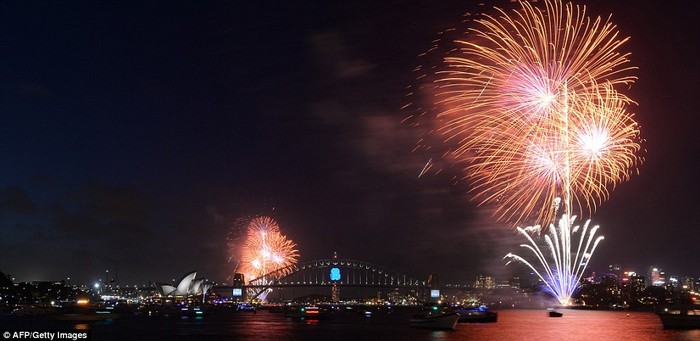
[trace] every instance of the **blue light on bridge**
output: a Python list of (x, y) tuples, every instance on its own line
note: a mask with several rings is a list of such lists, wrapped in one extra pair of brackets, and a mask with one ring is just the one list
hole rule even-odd
[(333, 281), (339, 281), (341, 278), (341, 273), (339, 268), (335, 267), (330, 269), (330, 280)]

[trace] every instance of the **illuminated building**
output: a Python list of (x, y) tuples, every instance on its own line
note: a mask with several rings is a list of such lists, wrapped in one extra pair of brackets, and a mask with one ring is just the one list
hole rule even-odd
[(613, 264), (609, 265), (608, 273), (614, 275), (618, 283), (622, 280), (623, 276), (622, 268), (620, 265), (616, 264)]
[(670, 276), (669, 279), (666, 284), (666, 289), (670, 291), (679, 291), (681, 288), (681, 284), (679, 278), (675, 276)]
[(647, 286), (664, 286), (666, 283), (666, 276), (665, 272), (661, 269), (657, 267), (653, 266), (649, 267), (647, 279), (648, 281)]
[(626, 271), (622, 273), (622, 276), (620, 280), (621, 280), (622, 284), (628, 284), (630, 281), (631, 277), (637, 276), (636, 272), (632, 271)]
[(174, 296), (204, 295), (213, 285), (208, 283), (204, 283), (204, 279), (199, 279), (195, 280), (196, 272), (194, 271), (185, 275), (179, 280), (175, 286), (167, 284), (155, 284), (159, 292), (163, 297)]
[(681, 286), (681, 291), (694, 291), (695, 289), (695, 287), (694, 282), (692, 277), (683, 277), (680, 284)]
[(475, 288), (480, 289), (491, 289), (495, 288), (495, 282), (492, 276), (477, 275), (475, 283)]
[(232, 297), (243, 298), (244, 298), (245, 290), (243, 290), (243, 287), (245, 283), (245, 277), (243, 273), (235, 273), (233, 278), (232, 291)]
[(510, 287), (514, 289), (518, 289), (522, 287), (521, 281), (519, 276), (513, 276), (509, 282), (510, 286)]
[(243, 287), (245, 283), (245, 277), (243, 273), (235, 273), (233, 279), (233, 287)]
[(440, 286), (439, 277), (437, 274), (430, 274), (428, 278), (428, 284), (430, 287), (430, 301), (432, 302), (436, 302), (440, 300), (441, 300)]
[(644, 276), (640, 276), (633, 272), (631, 272), (629, 278), (629, 280), (626, 285), (631, 289), (631, 292), (636, 293), (641, 293), (645, 288), (645, 278)]

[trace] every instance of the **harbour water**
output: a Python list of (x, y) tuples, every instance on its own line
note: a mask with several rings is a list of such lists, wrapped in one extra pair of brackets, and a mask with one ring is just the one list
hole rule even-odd
[(407, 324), (411, 311), (398, 309), (389, 312), (384, 310), (375, 310), (371, 317), (358, 313), (345, 313), (323, 320), (287, 319), (283, 314), (267, 312), (222, 314), (196, 317), (124, 317), (91, 322), (61, 321), (39, 317), (0, 316), (0, 330), (90, 330), (92, 340), (311, 340), (353, 340), (357, 341), (380, 340), (648, 340), (660, 341), (669, 340), (700, 340), (700, 330), (674, 330), (664, 329), (658, 317), (652, 312), (619, 311), (561, 310), (564, 314), (562, 318), (550, 318), (545, 310), (499, 310), (497, 323), (460, 323), (453, 331), (436, 331), (411, 328)]

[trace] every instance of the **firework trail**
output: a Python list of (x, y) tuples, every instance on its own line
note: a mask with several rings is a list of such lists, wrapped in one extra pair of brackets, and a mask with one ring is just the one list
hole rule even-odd
[(453, 147), (450, 157), (466, 162), (466, 177), (471, 180), (473, 199), (483, 204), (493, 204), (495, 217), (514, 226), (536, 222), (553, 222), (555, 218), (551, 205), (555, 197), (564, 198), (564, 213), (571, 215), (572, 205), (589, 214), (610, 195), (607, 189), (629, 179), (630, 171), (642, 161), (636, 155), (640, 148), (639, 128), (626, 108), (634, 102), (615, 89), (630, 85), (636, 78), (629, 73), (635, 68), (628, 66), (628, 54), (618, 51), (628, 38), (620, 39), (613, 23), (600, 18), (592, 19), (586, 16), (585, 8), (555, 0), (544, 2), (545, 8), (541, 10), (526, 2), (520, 2), (521, 8), (510, 12), (497, 8), (498, 16), (485, 16), (474, 21), (477, 27), (470, 29), (464, 39), (455, 41), (457, 48), (445, 58), (445, 69), (436, 74), (438, 118), (441, 123), (439, 131)]
[[(545, 243), (550, 252), (546, 254), (529, 234), (535, 232), (540, 233), (542, 229), (539, 225), (523, 229), (518, 226), (517, 231), (527, 239), (530, 244), (521, 244), (520, 246), (529, 250), (537, 259), (542, 266), (539, 270), (523, 257), (510, 253), (503, 258), (508, 260), (507, 265), (514, 260), (524, 264), (543, 280), (546, 291), (556, 298), (562, 306), (570, 306), (572, 297), (579, 287), (579, 283), (588, 264), (589, 260), (603, 236), (594, 238), (599, 226), (595, 226), (589, 230), (590, 219), (586, 221), (580, 235), (578, 245), (571, 245), (572, 238), (579, 230), (579, 226), (572, 227), (576, 218), (574, 215), (570, 220), (565, 215), (560, 219), (558, 231), (552, 223), (549, 229), (549, 233), (544, 236)], [(576, 252), (572, 253), (572, 247), (576, 247)]]

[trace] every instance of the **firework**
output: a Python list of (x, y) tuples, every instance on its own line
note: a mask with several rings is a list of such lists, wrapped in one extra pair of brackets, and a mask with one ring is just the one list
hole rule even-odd
[(634, 68), (628, 65), (628, 54), (618, 51), (628, 38), (619, 38), (615, 26), (607, 20), (587, 18), (585, 8), (556, 0), (544, 2), (544, 11), (520, 1), (521, 8), (510, 12), (497, 8), (498, 16), (487, 16), (474, 21), (478, 27), (468, 30), (465, 40), (456, 40), (457, 48), (445, 58), (446, 68), (437, 74), (440, 131), (454, 147), (451, 151), (453, 159), (466, 162), (466, 177), (471, 180), (473, 198), (483, 204), (493, 204), (495, 217), (514, 226), (536, 222), (553, 222), (555, 215), (551, 205), (555, 197), (564, 197), (564, 212), (570, 216), (572, 205), (591, 214), (599, 204), (608, 197), (608, 189), (628, 179), (631, 170), (641, 162), (636, 154), (640, 149), (639, 129), (627, 107), (634, 102), (615, 88), (632, 84), (635, 79), (630, 73)]
[[(524, 264), (543, 280), (546, 290), (558, 300), (561, 305), (567, 306), (571, 304), (571, 298), (579, 287), (579, 282), (587, 266), (588, 262), (600, 241), (605, 237), (594, 237), (599, 227), (597, 225), (589, 229), (590, 220), (585, 222), (579, 238), (578, 245), (572, 245), (572, 238), (579, 230), (579, 225), (572, 228), (576, 217), (569, 219), (567, 215), (563, 215), (559, 222), (558, 231), (552, 223), (549, 229), (549, 233), (545, 235), (544, 239), (549, 252), (544, 252), (537, 244), (529, 234), (535, 232), (540, 233), (541, 229), (539, 225), (523, 229), (518, 226), (517, 231), (526, 238), (530, 244), (522, 244), (521, 247), (528, 249), (538, 260), (542, 268), (537, 268), (521, 256), (510, 253), (504, 257), (509, 262), (516, 261)], [(572, 253), (572, 247), (576, 247), (576, 252)]]
[(285, 236), (281, 234), (280, 229), (276, 221), (269, 217), (262, 216), (251, 219), (247, 226), (247, 235), (243, 245), (241, 260), (239, 271), (242, 272), (249, 281), (256, 279), (283, 268), (296, 264), (299, 254), (296, 248), (296, 244)]
[[(521, 245), (537, 258), (538, 268), (521, 256), (509, 253), (504, 259), (523, 263), (541, 278), (549, 292), (563, 305), (569, 304), (590, 259), (602, 237), (595, 237), (598, 227), (588, 228), (590, 221), (584, 223), (578, 243), (571, 245), (579, 226), (573, 227), (573, 209), (590, 214), (609, 196), (609, 190), (629, 178), (631, 171), (643, 161), (637, 155), (641, 142), (639, 128), (627, 108), (635, 102), (619, 91), (635, 82), (628, 56), (621, 48), (629, 38), (620, 38), (615, 26), (607, 19), (587, 17), (585, 8), (557, 0), (544, 0), (542, 9), (520, 0), (519, 8), (509, 12), (498, 8), (496, 16), (483, 15), (462, 39), (455, 40), (457, 46), (445, 59), (445, 68), (435, 74), (439, 130), (452, 147), (449, 153), (453, 160), (465, 163), (465, 177), (471, 181), (474, 200), (493, 206), (495, 219), (515, 225), (542, 223), (545, 227), (543, 249), (529, 233), (543, 234), (540, 225), (517, 229), (530, 243)], [(562, 217), (557, 228), (554, 221), (560, 212)]]

